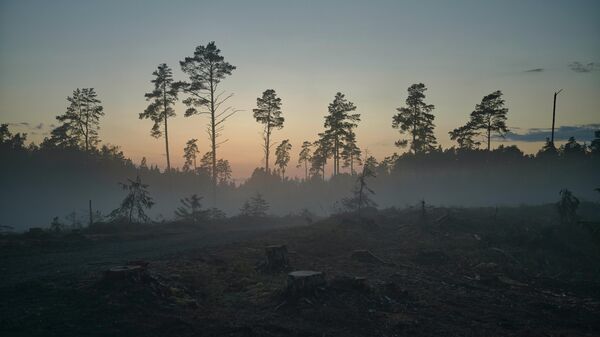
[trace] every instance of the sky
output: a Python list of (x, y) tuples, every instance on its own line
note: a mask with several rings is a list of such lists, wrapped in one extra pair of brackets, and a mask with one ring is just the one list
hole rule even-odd
[[(397, 107), (403, 106), (409, 85), (421, 82), (428, 86), (426, 102), (435, 105), (436, 136), (443, 147), (454, 146), (447, 132), (465, 123), (471, 111), (484, 95), (502, 89), (508, 110), (508, 125), (514, 134), (504, 142), (496, 141), (492, 146), (516, 144), (527, 153), (535, 153), (541, 146), (551, 125), (553, 93), (559, 89), (556, 124), (560, 127), (559, 140), (574, 134), (588, 141), (600, 123), (600, 1), (352, 1), (348, 0), (330, 1), (56, 1), (0, 0), (0, 123), (9, 123), (13, 131), (29, 132), (29, 139), (38, 143), (56, 122), (54, 117), (67, 109), (67, 98), (75, 88), (94, 87), (107, 113), (101, 120), (100, 136), (104, 143), (119, 145), (126, 155), (137, 163), (145, 156), (149, 163), (165, 167), (164, 140), (150, 137), (151, 121), (137, 118), (147, 105), (143, 94), (152, 90), (152, 73), (161, 62), (172, 66), (176, 80), (186, 80), (179, 68), (179, 61), (192, 54), (196, 46), (215, 41), (226, 60), (238, 68), (220, 86), (234, 95), (230, 105), (240, 110), (226, 125), (217, 157), (228, 159), (238, 180), (248, 177), (264, 160), (261, 150), (261, 126), (251, 116), (257, 99), (265, 89), (274, 89), (283, 102), (284, 129), (274, 132), (275, 140), (289, 139), (294, 147), (288, 174), (302, 174), (294, 167), (302, 140), (315, 140), (322, 129), (327, 107), (338, 90), (355, 103), (362, 118), (356, 133), (360, 147), (379, 159), (393, 153), (406, 151), (393, 145), (400, 136), (390, 125)], [(182, 166), (185, 141), (197, 137), (201, 152), (209, 151), (209, 142), (205, 131), (206, 117), (183, 117), (185, 107), (179, 103), (169, 127), (172, 166)]]

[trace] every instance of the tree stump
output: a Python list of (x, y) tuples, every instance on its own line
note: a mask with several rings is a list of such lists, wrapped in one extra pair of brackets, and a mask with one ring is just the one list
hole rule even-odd
[(289, 267), (289, 263), (287, 247), (284, 245), (273, 245), (265, 247), (266, 260), (265, 269), (272, 271), (279, 271), (284, 270)]
[(119, 266), (113, 267), (109, 269), (104, 272), (104, 276), (105, 280), (115, 282), (123, 281), (128, 280), (132, 280), (136, 281), (141, 280), (145, 273), (145, 268), (139, 265), (127, 265), (123, 266)]
[(323, 273), (315, 271), (301, 270), (303, 271), (296, 271), (288, 273), (287, 282), (287, 295), (293, 298), (297, 298), (303, 296), (307, 296), (314, 295), (319, 287), (323, 287), (326, 286), (326, 281)]

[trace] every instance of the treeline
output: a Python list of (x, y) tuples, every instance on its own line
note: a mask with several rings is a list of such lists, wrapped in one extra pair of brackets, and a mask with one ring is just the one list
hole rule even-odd
[[(443, 150), (438, 147), (426, 153), (408, 153), (386, 157), (379, 161), (372, 157), (367, 158), (361, 170), (354, 174), (342, 173), (324, 181), (319, 173), (306, 179), (285, 177), (260, 167), (242, 184), (236, 185), (224, 174), (217, 183), (218, 203), (214, 204), (209, 197), (212, 191), (212, 180), (209, 161), (199, 165), (199, 170), (173, 170), (165, 172), (143, 162), (134, 164), (115, 146), (103, 145), (91, 150), (27, 145), (26, 134), (11, 134), (6, 124), (0, 127), (0, 155), (3, 159), (0, 171), (2, 186), (0, 194), (3, 210), (0, 214), (0, 225), (9, 225), (17, 228), (46, 225), (57, 215), (62, 223), (88, 223), (88, 200), (92, 200), (95, 219), (125, 218), (131, 208), (123, 204), (126, 194), (118, 183), (135, 182), (138, 176), (152, 199), (153, 207), (146, 210), (152, 221), (178, 219), (177, 210), (181, 213), (182, 199), (193, 205), (202, 197), (201, 207), (187, 210), (214, 218), (254, 213), (247, 206), (258, 194), (270, 207), (265, 212), (276, 215), (310, 213), (324, 215), (344, 209), (355, 209), (362, 202), (365, 206), (402, 207), (414, 205), (424, 200), (429, 204), (455, 206), (478, 206), (554, 202), (560, 189), (568, 188), (585, 200), (593, 201), (597, 198), (592, 189), (600, 185), (600, 178), (597, 172), (600, 162), (598, 147), (600, 135), (588, 146), (572, 140), (554, 151), (547, 146), (536, 155), (526, 155), (515, 146), (501, 146), (493, 150), (452, 148)], [(356, 190), (361, 187), (375, 193), (356, 194)], [(370, 169), (365, 181), (360, 179), (365, 172), (364, 168)], [(361, 196), (367, 197), (362, 201), (358, 201)]]
[[(205, 115), (209, 118), (206, 126), (210, 147), (202, 156), (196, 137), (188, 140), (183, 151), (185, 160), (182, 170), (195, 172), (202, 171), (210, 176), (214, 189), (219, 184), (231, 179), (231, 168), (229, 160), (218, 158), (217, 150), (221, 144), (219, 140), (227, 120), (238, 111), (226, 103), (233, 96), (221, 88), (222, 82), (237, 69), (226, 60), (213, 41), (204, 46), (197, 46), (192, 56), (186, 57), (178, 64), (187, 78), (180, 81), (175, 80), (170, 66), (163, 63), (153, 72), (152, 90), (144, 95), (149, 104), (145, 110), (139, 113), (139, 119), (150, 119), (153, 123), (150, 133), (152, 137), (165, 139), (166, 170), (171, 171), (168, 121), (176, 116), (175, 103), (180, 100), (187, 107), (183, 116)], [(355, 131), (361, 118), (354, 103), (347, 99), (343, 93), (338, 92), (328, 107), (328, 112), (324, 117), (324, 130), (318, 134), (316, 140), (307, 140), (302, 143), (297, 167), (304, 167), (304, 179), (315, 176), (325, 179), (326, 166), (331, 160), (333, 177), (340, 174), (345, 167), (350, 174), (355, 173), (366, 157), (358, 145)], [(94, 88), (77, 89), (67, 98), (68, 106), (65, 113), (56, 117), (59, 124), (41, 144), (40, 148), (69, 149), (79, 149), (88, 152), (98, 151), (100, 119), (106, 114)], [(435, 135), (435, 106), (426, 102), (426, 87), (422, 82), (409, 86), (404, 106), (398, 107), (390, 125), (399, 131), (402, 138), (395, 142), (396, 147), (406, 148), (415, 155), (442, 152)], [(449, 132), (449, 137), (457, 143), (457, 148), (463, 150), (475, 150), (483, 146), (488, 152), (492, 150), (491, 142), (494, 137), (504, 137), (509, 130), (506, 124), (508, 111), (501, 91), (497, 90), (483, 97), (470, 114), (467, 123)], [(293, 145), (286, 138), (278, 144), (273, 143), (273, 133), (284, 127), (285, 119), (282, 109), (282, 100), (273, 89), (266, 89), (258, 99), (252, 115), (263, 127), (263, 138), (264, 168), (266, 172), (274, 171), (283, 177), (291, 159), (290, 154)], [(598, 145), (594, 143), (589, 148), (579, 145), (572, 138), (562, 152), (594, 152)], [(548, 140), (542, 152), (559, 153), (553, 142)], [(275, 150), (275, 168), (270, 166), (274, 146)]]

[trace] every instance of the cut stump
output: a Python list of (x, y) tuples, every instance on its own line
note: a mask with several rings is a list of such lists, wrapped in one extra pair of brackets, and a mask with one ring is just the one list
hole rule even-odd
[(132, 280), (137, 280), (141, 279), (145, 272), (145, 268), (141, 266), (137, 265), (126, 265), (124, 266), (119, 266), (113, 267), (109, 269), (104, 272), (104, 278), (109, 281), (118, 281), (129, 280), (134, 279)]
[(266, 247), (265, 250), (266, 260), (264, 268), (271, 271), (279, 271), (287, 269), (289, 266), (288, 251), (286, 245), (272, 245)]
[(287, 292), (289, 296), (294, 297), (298, 297), (311, 295), (315, 294), (318, 288), (326, 286), (326, 282), (324, 274), (322, 272), (305, 270), (295, 271), (288, 274), (287, 281)]

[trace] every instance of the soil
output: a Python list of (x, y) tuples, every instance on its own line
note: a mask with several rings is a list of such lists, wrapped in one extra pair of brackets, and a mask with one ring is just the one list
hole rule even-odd
[[(450, 209), (435, 209), (422, 216), (419, 212), (388, 210), (375, 213), (364, 219), (351, 215), (340, 215), (303, 227), (254, 232), (250, 235), (229, 237), (224, 233), (217, 244), (190, 247), (158, 256), (151, 254), (125, 254), (124, 259), (144, 270), (133, 277), (107, 278), (104, 271), (117, 266), (109, 264), (64, 275), (44, 274), (1, 283), (0, 334), (4, 336), (377, 336), (598, 336), (600, 332), (600, 246), (583, 228), (562, 226), (551, 221), (549, 214), (520, 209), (501, 211)], [(292, 297), (286, 290), (287, 273), (300, 270), (324, 272), (327, 283), (308, 294)], [(266, 246), (287, 245), (290, 268), (282, 271), (268, 271), (259, 266), (264, 263)], [(369, 251), (376, 259), (355, 259), (352, 252)], [(74, 256), (86, 250), (87, 241), (71, 251)], [(2, 262), (9, 262), (12, 257), (5, 255)]]

